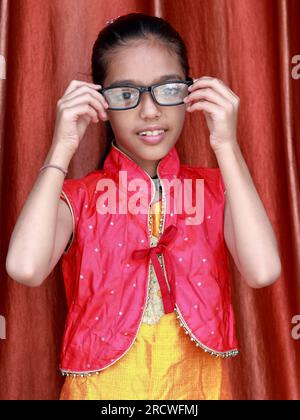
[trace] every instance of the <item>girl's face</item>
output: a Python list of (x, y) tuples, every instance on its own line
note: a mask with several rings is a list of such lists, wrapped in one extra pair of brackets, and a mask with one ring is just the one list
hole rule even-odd
[[(124, 110), (107, 110), (107, 115), (113, 130), (117, 147), (126, 154), (151, 176), (155, 176), (158, 163), (176, 143), (181, 133), (185, 118), (186, 104), (171, 106), (161, 106), (155, 103), (149, 91), (142, 94), (140, 103), (136, 108)], [(104, 88), (117, 81), (130, 80), (137, 86), (148, 86), (160, 82), (162, 77), (171, 74), (177, 75), (176, 80), (185, 80), (185, 75), (176, 54), (171, 54), (162, 44), (155, 41), (133, 41), (127, 46), (119, 49), (110, 55), (107, 76), (103, 83)], [(147, 126), (159, 125), (167, 129), (164, 138), (157, 145), (146, 144), (137, 133), (143, 131)]]

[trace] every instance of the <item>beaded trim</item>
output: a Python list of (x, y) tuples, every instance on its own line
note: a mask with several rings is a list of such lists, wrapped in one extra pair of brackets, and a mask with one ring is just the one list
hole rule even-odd
[(69, 200), (69, 199), (63, 190), (61, 192), (61, 196), (63, 196), (66, 200), (68, 204), (69, 208), (71, 212), (72, 218), (72, 233), (71, 238), (68, 243), (64, 251), (64, 253), (67, 253), (69, 250), (74, 240), (75, 236), (75, 218), (72, 206)]
[[(239, 351), (235, 349), (225, 352), (218, 352), (209, 348), (202, 343), (197, 339), (195, 337), (192, 333), (188, 328), (181, 314), (176, 304), (174, 310), (177, 315), (177, 319), (179, 319), (179, 325), (185, 330), (185, 334), (190, 334), (190, 340), (195, 343), (196, 347), (200, 347), (204, 352), (208, 353), (213, 356), (225, 358), (234, 357), (238, 355)], [(84, 377), (88, 376), (99, 375), (101, 371), (107, 368), (113, 364), (127, 353), (135, 342), (135, 338), (131, 345), (126, 352), (121, 355), (120, 358), (116, 359), (115, 362), (109, 365), (104, 368), (97, 371), (93, 371), (88, 373), (76, 372), (72, 372), (62, 371), (60, 372), (62, 376), (73, 377)], [(149, 295), (147, 295), (146, 301), (148, 301)], [(137, 334), (139, 330), (138, 327)], [(145, 307), (146, 309), (146, 304)]]
[(203, 350), (211, 355), (224, 358), (233, 357), (239, 354), (239, 351), (236, 349), (224, 352), (219, 352), (215, 350), (209, 348), (199, 341), (190, 330), (185, 322), (181, 313), (178, 308), (177, 304), (175, 304), (175, 306), (174, 310), (177, 315), (177, 319), (179, 319), (179, 325), (185, 330), (185, 334), (189, 334), (190, 336), (190, 340), (194, 342), (195, 342), (196, 347), (199, 347), (203, 349)]

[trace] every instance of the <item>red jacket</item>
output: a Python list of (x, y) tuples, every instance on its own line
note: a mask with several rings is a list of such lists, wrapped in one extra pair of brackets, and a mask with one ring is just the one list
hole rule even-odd
[[(92, 171), (82, 179), (68, 179), (64, 181), (61, 197), (68, 203), (72, 213), (75, 233), (63, 254), (62, 266), (69, 310), (66, 322), (61, 355), (60, 371), (63, 375), (74, 374), (85, 375), (99, 372), (115, 363), (130, 350), (138, 333), (146, 305), (148, 293), (149, 263), (151, 258), (160, 284), (165, 312), (175, 311), (179, 322), (195, 345), (215, 356), (228, 357), (238, 355), (235, 323), (227, 265), (227, 251), (225, 246), (223, 228), (224, 220), (225, 190), (219, 168), (200, 168), (181, 164), (175, 146), (159, 163), (157, 171), (163, 187), (163, 196), (166, 200), (162, 235), (157, 246), (151, 249), (148, 228), (148, 210), (155, 191), (151, 177), (113, 143), (102, 170)], [(183, 205), (181, 215), (175, 210), (173, 189), (168, 192), (167, 183), (175, 179), (182, 183), (186, 180), (191, 180), (193, 198), (196, 193), (196, 180), (204, 179), (204, 218), (202, 223), (187, 224), (188, 213)], [(125, 213), (119, 211), (99, 214), (108, 189), (101, 190), (103, 180), (110, 186), (114, 185), (118, 204), (123, 203), (127, 185), (120, 181), (120, 171), (127, 176), (128, 185), (137, 178), (143, 181), (147, 188), (142, 189), (141, 207), (144, 211), (139, 214)], [(129, 207), (137, 190), (127, 192), (126, 203)], [(157, 257), (158, 252), (162, 255), (162, 267)]]

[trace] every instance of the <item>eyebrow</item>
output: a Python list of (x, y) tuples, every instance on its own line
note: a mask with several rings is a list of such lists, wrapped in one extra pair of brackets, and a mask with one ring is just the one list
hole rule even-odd
[[(182, 78), (183, 77), (177, 74), (168, 74), (170, 75), (165, 75), (160, 77), (160, 78), (155, 80), (152, 84), (154, 84), (171, 79), (177, 79), (181, 80)], [(125, 83), (133, 84), (139, 86), (143, 86), (143, 83), (140, 82), (135, 80), (129, 79), (125, 79), (127, 80), (117, 80), (110, 84), (110, 86), (113, 86), (119, 84), (127, 84)]]

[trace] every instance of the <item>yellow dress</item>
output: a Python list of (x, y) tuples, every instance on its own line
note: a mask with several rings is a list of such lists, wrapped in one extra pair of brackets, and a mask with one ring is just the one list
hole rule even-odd
[[(128, 352), (113, 365), (103, 370), (97, 375), (79, 377), (66, 376), (60, 395), (60, 400), (205, 400), (231, 399), (226, 360), (212, 356), (195, 345), (180, 326), (175, 312), (164, 314), (159, 284), (151, 260), (150, 262), (149, 297), (140, 328), (134, 343)], [(161, 199), (151, 205), (152, 225), (151, 246), (155, 246), (158, 240), (158, 233)]]

